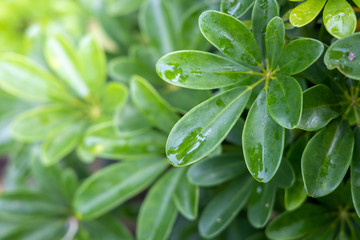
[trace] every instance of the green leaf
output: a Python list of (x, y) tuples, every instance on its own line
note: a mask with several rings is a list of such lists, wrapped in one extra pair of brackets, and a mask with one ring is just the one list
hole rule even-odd
[(360, 0), (353, 0), (353, 1), (360, 9)]
[(133, 12), (140, 8), (141, 5), (143, 4), (144, 0), (119, 0), (121, 1), (115, 0), (107, 0), (106, 3), (106, 9), (108, 14), (114, 16), (120, 16), (132, 13)]
[(139, 135), (121, 136), (117, 134), (111, 122), (100, 124), (95, 125), (87, 130), (83, 139), (79, 146), (80, 150), (93, 156), (98, 156), (106, 158), (122, 160), (151, 156), (156, 156), (164, 153), (166, 138), (163, 134), (153, 130), (149, 130), (138, 134)]
[(357, 214), (360, 218), (360, 129), (357, 127), (354, 132), (355, 142), (353, 156), (351, 166), (351, 190), (353, 203)]
[(303, 101), (302, 90), (300, 84), (293, 78), (289, 76), (282, 75), (278, 75), (275, 79), (270, 80), (267, 95), (268, 93), (267, 100), (268, 110), (273, 119), (280, 125), (288, 129), (294, 129), (299, 122), (301, 117)]
[(115, 113), (115, 124), (117, 132), (120, 136), (127, 136), (136, 135), (146, 131), (150, 129), (151, 125), (149, 121), (147, 121), (137, 109), (131, 101), (128, 101), (122, 108), (117, 110)]
[(3, 192), (0, 197), (0, 215), (9, 218), (7, 219), (27, 220), (39, 218), (49, 216), (58, 216), (65, 215), (68, 210), (64, 207), (53, 202), (44, 194), (32, 191), (26, 190), (22, 190), (18, 191), (8, 192)]
[(246, 164), (252, 176), (257, 180), (261, 182), (269, 182), (275, 174), (280, 165), (284, 146), (285, 133), (284, 129), (273, 120), (268, 112), (266, 100), (266, 92), (264, 89), (259, 95), (251, 107), (245, 122), (242, 139), (244, 155)]
[[(240, 117), (234, 126), (229, 133), (226, 138), (226, 142), (227, 141), (235, 145), (242, 145), (242, 134), (245, 122), (245, 120), (244, 119)], [(249, 102), (248, 103), (249, 105)]]
[(209, 157), (198, 163), (191, 166), (188, 172), (188, 177), (191, 182), (196, 185), (201, 186), (213, 186), (218, 185), (234, 178), (245, 173), (246, 171), (245, 162), (243, 161), (243, 157), (242, 152), (238, 152), (234, 153), (224, 153), (217, 156)]
[(197, 89), (211, 89), (229, 86), (237, 84), (248, 85), (260, 78), (262, 76), (256, 75), (252, 75), (254, 72), (250, 69), (226, 58), (210, 53), (198, 51), (179, 51), (177, 52), (171, 53), (164, 56), (157, 62), (156, 66), (158, 75), (164, 80), (171, 84), (182, 87)]
[(118, 163), (102, 169), (85, 180), (81, 185), (77, 191), (73, 203), (76, 213), (79, 218), (89, 220), (100, 216), (121, 204), (145, 189), (159, 176), (166, 167), (166, 161), (157, 157), (152, 158), (148, 158), (135, 161)]
[(48, 39), (45, 45), (45, 56), (48, 63), (51, 67), (54, 72), (63, 80), (65, 84), (69, 86), (76, 95), (82, 98), (86, 98), (90, 94), (90, 90), (87, 84), (84, 80), (84, 74), (82, 70), (82, 66), (78, 55), (76, 55), (76, 51), (74, 47), (69, 40), (64, 37), (60, 35)]
[(302, 135), (297, 141), (292, 144), (288, 150), (287, 159), (292, 166), (292, 168), (294, 171), (295, 181), (293, 185), (285, 190), (284, 203), (286, 209), (290, 211), (295, 209), (299, 207), (306, 199), (307, 195), (302, 177), (301, 168), (301, 156), (308, 142), (309, 136), (306, 134)]
[(283, 159), (281, 162), (281, 164), (276, 174), (272, 180), (271, 183), (278, 187), (286, 189), (290, 187), (294, 184), (295, 178), (295, 174), (293, 169), (289, 162), (287, 160)]
[(233, 16), (236, 18), (238, 18), (245, 14), (249, 9), (253, 6), (254, 2), (253, 0), (222, 0), (221, 3), (221, 11), (228, 14)]
[(320, 227), (329, 224), (333, 220), (334, 216), (328, 212), (328, 209), (312, 204), (306, 204), (294, 211), (290, 211), (283, 213), (270, 223), (266, 229), (266, 235), (271, 239), (296, 239), (303, 238), (307, 234)]
[(118, 81), (122, 83), (129, 83), (133, 75), (138, 75), (146, 79), (152, 83), (157, 83), (158, 85), (160, 80), (161, 81), (156, 74), (157, 73), (139, 60), (127, 57), (118, 57), (116, 58), (111, 60), (108, 65), (108, 71), (110, 76), (113, 80)]
[(269, 23), (266, 28), (265, 40), (266, 46), (266, 54), (267, 64), (269, 69), (276, 69), (285, 41), (285, 28), (283, 20), (279, 17), (274, 17)]
[(257, 228), (261, 228), (265, 226), (269, 220), (274, 206), (275, 201), (276, 187), (271, 183), (264, 184), (262, 183), (257, 183), (254, 187), (248, 204), (247, 213), (249, 221), (253, 226)]
[(294, 8), (290, 14), (290, 15), (289, 19), (292, 25), (296, 27), (301, 27), (308, 24), (309, 23), (314, 20), (317, 15), (319, 14), (326, 2), (326, 0), (307, 0), (299, 5), (295, 8)]
[(93, 95), (97, 95), (100, 91), (104, 84), (106, 80), (106, 58), (103, 50), (95, 40), (91, 37), (87, 36), (82, 39), (80, 43), (78, 53), (79, 51), (79, 60), (81, 64), (84, 75), (83, 79), (86, 84)]
[(253, 27), (253, 33), (258, 44), (259, 45), (262, 52), (263, 56), (265, 56), (265, 42), (266, 28), (271, 19), (275, 18), (274, 17), (279, 15), (279, 9), (278, 4), (276, 0), (255, 0), (255, 4), (253, 9), (251, 22)]
[(85, 123), (77, 121), (75, 122), (71, 122), (59, 128), (57, 132), (51, 134), (46, 137), (42, 146), (42, 153), (41, 160), (42, 158), (42, 163), (48, 166), (55, 164), (68, 154), (73, 150), (74, 150), (79, 143), (84, 132), (85, 128)]
[(341, 182), (345, 175), (350, 165), (353, 152), (354, 142), (354, 137), (350, 127), (346, 120), (334, 120), (311, 139), (307, 145), (302, 156), (302, 173), (305, 185), (308, 195), (315, 197), (325, 196), (335, 190)]
[(203, 13), (199, 18), (199, 25), (202, 33), (208, 41), (214, 45), (217, 49), (230, 58), (236, 61), (244, 64), (257, 65), (261, 64), (262, 59), (260, 51), (255, 39), (251, 32), (244, 23), (227, 14), (211, 10)]
[(40, 140), (51, 134), (58, 132), (58, 128), (62, 126), (66, 125), (70, 122), (74, 122), (78, 121), (79, 117), (77, 112), (65, 105), (59, 105), (55, 105), (43, 106), (33, 109), (27, 111), (18, 116), (14, 121), (12, 125), (12, 132), (14, 137), (22, 141), (33, 141)]
[(329, 0), (326, 4), (323, 14), (323, 18), (324, 24), (326, 28), (330, 34), (337, 38), (342, 38), (354, 33), (357, 25), (357, 19), (354, 10), (350, 4), (345, 0)]
[(140, 10), (139, 17), (139, 23), (141, 31), (147, 38), (152, 46), (156, 48), (161, 55), (168, 53), (172, 51), (177, 50), (176, 42), (176, 33), (174, 28), (171, 14), (172, 12), (169, 5), (170, 3), (169, 1), (159, 0), (149, 0), (144, 4)]
[(315, 86), (304, 91), (303, 98), (303, 110), (300, 122), (296, 127), (302, 129), (309, 131), (315, 131), (320, 129), (326, 126), (332, 119), (336, 118), (339, 114), (336, 107), (339, 101), (335, 96), (334, 98), (334, 94), (326, 85), (320, 84)]
[(251, 192), (253, 183), (252, 179), (246, 176), (239, 179), (237, 179), (231, 182), (232, 183), (219, 194), (213, 198), (210, 202), (205, 208), (200, 218), (199, 223), (199, 231), (202, 237), (207, 238), (212, 238), (216, 236), (224, 230), (232, 221), (236, 217), (237, 213), (241, 210), (247, 201)]
[(313, 39), (305, 38), (301, 38), (290, 42), (283, 50), (280, 57), (279, 65), (281, 73), (287, 75), (294, 75), (303, 71), (313, 64), (321, 55), (324, 49), (323, 44), (319, 41)]
[(0, 62), (0, 85), (2, 89), (11, 94), (23, 99), (32, 101), (47, 102), (63, 98), (65, 93), (64, 90), (56, 78), (55, 78), (39, 65), (22, 56), (14, 54), (9, 54), (1, 57)]
[(360, 48), (359, 44), (360, 38), (360, 33), (356, 33), (342, 39), (338, 40), (331, 45), (328, 49), (324, 57), (324, 61), (328, 69), (333, 69), (337, 68), (341, 72), (348, 77), (353, 79), (360, 80), (360, 70), (359, 66), (360, 62)]
[(138, 76), (134, 76), (131, 81), (130, 86), (131, 93), (133, 97), (132, 100), (137, 108), (149, 122), (166, 133), (170, 131), (175, 124), (179, 119), (179, 117), (174, 110), (158, 93), (146, 80)]
[(198, 212), (199, 192), (199, 187), (192, 184), (189, 180), (187, 176), (188, 168), (181, 168), (182, 173), (173, 196), (173, 199), (176, 206), (180, 213), (185, 217), (190, 220), (195, 220), (197, 217)]
[(166, 151), (169, 161), (175, 166), (185, 166), (193, 163), (203, 158), (214, 150), (224, 139), (238, 119), (245, 107), (251, 93), (251, 89), (244, 87), (239, 87), (217, 95), (204, 102), (191, 110), (174, 126), (169, 135), (166, 147)]
[(181, 169), (172, 169), (166, 174), (151, 188), (142, 204), (138, 218), (137, 237), (138, 240), (163, 240), (167, 239), (171, 232), (173, 226), (175, 222), (177, 214), (177, 210), (172, 198), (177, 185), (181, 176)]
[(107, 115), (113, 117), (115, 110), (116, 110), (125, 104), (128, 97), (128, 88), (124, 85), (119, 83), (113, 82), (109, 82), (106, 86), (102, 93), (101, 104), (101, 110), (100, 110), (102, 114)]

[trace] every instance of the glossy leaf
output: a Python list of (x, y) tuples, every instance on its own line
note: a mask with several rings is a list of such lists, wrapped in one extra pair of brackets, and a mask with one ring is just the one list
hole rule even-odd
[(253, 33), (258, 44), (259, 45), (262, 52), (263, 56), (265, 56), (265, 42), (266, 28), (271, 19), (275, 18), (274, 17), (279, 15), (279, 9), (278, 4), (276, 0), (256, 0), (255, 3), (253, 10), (252, 15), (251, 23), (253, 27)]
[(286, 46), (281, 54), (279, 64), (281, 74), (289, 75), (293, 75), (302, 72), (315, 62), (321, 55), (324, 49), (323, 44), (319, 41), (312, 39), (306, 38), (297, 39), (292, 41)]
[(326, 4), (323, 14), (323, 18), (324, 24), (326, 28), (330, 34), (337, 38), (342, 38), (351, 34), (355, 31), (357, 24), (357, 19), (354, 11), (351, 5), (345, 0), (329, 0)]
[(254, 186), (254, 190), (251, 195), (248, 206), (247, 213), (249, 221), (255, 228), (260, 228), (265, 226), (269, 220), (274, 206), (275, 201), (276, 187), (271, 183), (264, 184), (262, 183), (258, 183)]
[(265, 40), (266, 48), (266, 56), (268, 67), (268, 68), (272, 69), (276, 69), (277, 68), (277, 64), (279, 60), (281, 52), (283, 48), (285, 40), (285, 28), (284, 23), (282, 19), (278, 17), (274, 17), (269, 23), (266, 28)]
[(232, 129), (229, 133), (226, 138), (226, 142), (227, 141), (235, 145), (242, 145), (242, 134), (245, 122), (246, 121), (242, 118), (239, 118), (238, 120)]
[(348, 77), (353, 79), (360, 80), (360, 70), (359, 66), (360, 62), (360, 48), (359, 44), (360, 38), (360, 33), (356, 33), (349, 36), (339, 40), (333, 43), (328, 49), (324, 57), (324, 61), (328, 69), (334, 69), (336, 68)]
[(215, 197), (210, 202), (205, 208), (200, 218), (199, 223), (199, 231), (201, 235), (206, 238), (213, 238), (226, 228), (245, 204), (248, 199), (251, 192), (253, 183), (252, 179), (246, 176), (239, 179), (235, 180), (222, 192)]
[(303, 101), (302, 90), (300, 85), (293, 77), (280, 75), (274, 79), (270, 81), (267, 94), (268, 94), (267, 99), (268, 110), (270, 114), (277, 123), (283, 127), (290, 129), (294, 129), (299, 122), (301, 117)]
[(121, 136), (117, 134), (111, 122), (110, 123), (98, 124), (88, 129), (79, 147), (82, 150), (93, 156), (99, 156), (107, 158), (124, 160), (125, 159), (130, 159), (163, 154), (166, 140), (165, 136), (157, 131), (149, 130), (138, 135), (132, 136)]
[(296, 27), (301, 27), (313, 21), (320, 12), (324, 6), (326, 2), (326, 0), (307, 0), (302, 3), (294, 9), (292, 11), (290, 15), (289, 19), (292, 25)]
[(12, 54), (1, 56), (0, 63), (0, 85), (2, 89), (11, 94), (23, 99), (32, 101), (47, 102), (51, 101), (55, 99), (59, 99), (62, 94), (64, 93), (59, 81), (37, 64), (32, 62), (23, 56)]
[(230, 15), (215, 11), (205, 11), (199, 18), (199, 23), (200, 29), (206, 39), (225, 55), (236, 61), (244, 64), (257, 65), (261, 64), (262, 58), (254, 37), (251, 32), (244, 23), (231, 16)]
[(129, 92), (127, 87), (124, 85), (119, 83), (113, 82), (109, 82), (106, 86), (103, 92), (101, 102), (101, 113), (113, 117), (114, 113), (115, 109), (116, 110), (125, 104), (128, 97)]
[(297, 128), (303, 129), (309, 131), (315, 131), (320, 129), (327, 125), (332, 119), (336, 118), (339, 114), (336, 107), (338, 101), (333, 92), (325, 85), (320, 84), (315, 86), (304, 91), (303, 98), (303, 110), (301, 120), (298, 125)]
[(155, 157), (153, 158), (148, 158), (130, 162), (126, 162), (114, 164), (99, 171), (84, 181), (79, 188), (76, 193), (73, 204), (76, 211), (77, 216), (82, 219), (93, 219), (109, 211), (137, 194), (149, 186), (162, 172), (166, 167), (166, 161)]
[(293, 169), (289, 162), (287, 160), (283, 159), (281, 162), (281, 164), (276, 174), (270, 183), (280, 188), (282, 188), (286, 189), (290, 187), (294, 184), (295, 178), (295, 174)]
[(222, 0), (221, 3), (221, 11), (228, 14), (233, 16), (236, 18), (238, 18), (245, 14), (249, 9), (253, 6), (254, 2), (253, 0)]
[(76, 53), (74, 48), (69, 40), (59, 35), (58, 36), (48, 39), (45, 45), (45, 56), (47, 61), (51, 67), (54, 72), (69, 86), (76, 95), (80, 97), (85, 98), (90, 94), (90, 90), (85, 81), (84, 80), (84, 75), (82, 71), (82, 66), (81, 66), (79, 57)]
[(85, 124), (81, 122), (77, 121), (78, 122), (72, 122), (68, 124), (63, 126), (55, 133), (48, 136), (44, 141), (42, 148), (42, 162), (46, 165), (50, 165), (55, 164), (72, 151), (79, 143), (82, 136), (83, 136)]
[(51, 105), (49, 106), (44, 106), (29, 110), (23, 113), (16, 118), (12, 125), (12, 132), (15, 137), (20, 140), (25, 141), (34, 141), (42, 139), (49, 135), (54, 133), (58, 131), (58, 128), (69, 122), (77, 121), (79, 116), (76, 116), (75, 112), (72, 112), (72, 109), (64, 105)]
[(82, 67), (82, 72), (85, 74), (83, 79), (92, 94), (97, 95), (100, 91), (102, 87), (106, 80), (106, 58), (103, 50), (95, 40), (91, 37), (87, 36), (82, 39), (80, 43), (78, 53), (79, 51), (79, 57)]
[(253, 71), (250, 69), (226, 58), (211, 53), (196, 51), (179, 51), (168, 54), (162, 57), (156, 64), (157, 72), (162, 79), (174, 85), (188, 88), (199, 89), (211, 89), (240, 84), (246, 85), (251, 84), (254, 80), (259, 79), (259, 76), (252, 76)]
[(251, 108), (246, 119), (242, 138), (245, 161), (248, 169), (253, 177), (260, 182), (269, 182), (275, 174), (280, 165), (284, 146), (284, 141), (285, 133), (284, 129), (275, 122), (271, 117), (268, 111), (266, 100), (266, 93), (264, 89), (256, 99)]
[(269, 224), (266, 230), (266, 235), (271, 239), (296, 239), (304, 237), (305, 235), (322, 226), (329, 224), (333, 218), (332, 213), (329, 213), (326, 208), (319, 206), (311, 204), (307, 204), (294, 211), (282, 213), (273, 221)]
[(197, 106), (190, 111), (174, 126), (169, 135), (166, 147), (166, 151), (169, 161), (175, 166), (185, 166), (193, 163), (203, 158), (210, 153), (222, 142), (237, 120), (243, 111), (250, 96), (251, 90), (245, 87), (239, 87), (217, 95)]
[(241, 151), (236, 153), (224, 153), (217, 156), (209, 157), (198, 163), (194, 165), (189, 169), (188, 174), (189, 180), (194, 184), (200, 186), (215, 186), (232, 179), (236, 177), (245, 173), (246, 171), (245, 163)]
[(177, 210), (172, 198), (177, 185), (181, 176), (182, 169), (172, 169), (158, 181), (151, 189), (146, 196), (145, 200), (142, 204), (138, 218), (137, 233), (137, 240), (163, 240), (167, 239), (170, 234), (177, 215)]
[(301, 156), (305, 148), (309, 138), (307, 134), (301, 136), (298, 140), (291, 145), (288, 151), (287, 158), (294, 171), (295, 183), (290, 187), (285, 189), (284, 204), (286, 209), (290, 211), (295, 209), (299, 207), (306, 199), (307, 195), (302, 177), (301, 168)]
[(131, 93), (133, 97), (132, 99), (134, 103), (137, 108), (143, 115), (148, 121), (158, 128), (166, 132), (170, 132), (171, 129), (179, 119), (179, 117), (172, 108), (157, 92), (146, 80), (138, 76), (134, 76), (131, 81), (130, 85)]
[(302, 173), (305, 185), (308, 195), (315, 197), (325, 196), (335, 190), (339, 184), (340, 184), (348, 169), (352, 158), (354, 143), (354, 137), (350, 127), (346, 120), (334, 120), (311, 139), (307, 145), (302, 156)]
[(197, 218), (198, 211), (199, 195), (199, 187), (192, 184), (189, 180), (187, 176), (188, 168), (182, 168), (181, 178), (180, 178), (173, 196), (173, 199), (176, 206), (180, 213), (185, 217), (190, 220), (193, 220)]
[(360, 216), (360, 129), (356, 128), (354, 132), (355, 142), (353, 156), (351, 164), (351, 188), (352, 198), (355, 209), (358, 216)]

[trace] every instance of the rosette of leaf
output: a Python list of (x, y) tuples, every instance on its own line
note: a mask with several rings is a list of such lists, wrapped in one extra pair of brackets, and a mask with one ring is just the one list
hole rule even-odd
[(359, 46), (360, 38), (360, 34), (354, 34), (333, 43), (328, 49), (325, 55), (325, 63), (329, 69), (336, 67), (347, 75), (345, 76), (341, 75), (338, 71), (328, 71), (322, 61), (318, 62), (303, 73), (306, 78), (316, 85), (308, 89), (304, 93), (304, 100), (302, 117), (297, 127), (309, 131), (317, 131), (307, 144), (303, 152), (301, 165), (303, 178), (306, 190), (308, 195), (314, 197), (321, 197), (327, 195), (335, 190), (341, 183), (345, 177), (350, 165), (351, 188), (353, 203), (358, 214), (360, 215), (360, 201), (358, 180), (359, 176), (359, 138), (360, 108), (359, 101), (360, 85), (358, 79), (360, 79), (359, 69), (354, 66), (360, 62), (356, 57), (360, 52)]
[[(29, 144), (24, 147), (11, 158), (11, 164), (17, 163), (16, 170), (19, 170), (20, 164), (27, 164), (26, 178), (12, 186), (5, 185), (0, 197), (0, 222), (1, 226), (0, 239), (9, 240), (15, 239), (20, 240), (59, 239), (89, 239), (89, 237), (97, 239), (124, 239), (129, 240), (133, 239), (131, 234), (118, 218), (111, 214), (107, 214), (98, 219), (90, 221), (82, 221), (74, 215), (72, 204), (74, 194), (79, 185), (79, 181), (74, 170), (69, 168), (59, 166), (59, 164), (47, 167), (42, 164), (40, 157), (38, 146), (32, 146)], [(23, 178), (24, 174), (18, 177)]]
[[(344, 0), (305, 0), (291, 11), (289, 19), (292, 25), (299, 27), (306, 25), (315, 19), (316, 17), (321, 11), (324, 7), (323, 16), (323, 21), (326, 28), (329, 33), (333, 36), (337, 38), (342, 38), (351, 34), (356, 30), (357, 24), (357, 20), (354, 9), (348, 1)], [(360, 7), (360, 0), (352, 0), (356, 5)], [(299, 2), (303, 0), (289, 0), (295, 2)]]
[(36, 103), (36, 107), (24, 112), (16, 117), (11, 126), (12, 134), (19, 142), (42, 142), (42, 162), (48, 165), (55, 163), (76, 148), (86, 129), (92, 124), (112, 120), (114, 111), (126, 101), (128, 93), (127, 87), (119, 83), (105, 83), (106, 78), (104, 53), (94, 41), (88, 37), (83, 39), (77, 50), (66, 38), (58, 36), (48, 40), (45, 47), (45, 56), (49, 65), (49, 70), (25, 57), (14, 54), (1, 55), (0, 70), (0, 85), (3, 90), (21, 99), (31, 102)]
[(350, 195), (350, 184), (349, 182), (341, 184), (337, 191), (326, 197), (314, 199), (311, 203), (307, 203), (295, 210), (282, 213), (275, 218), (266, 228), (266, 236), (270, 239), (337, 239), (359, 239), (359, 219), (354, 210), (351, 200), (348, 196)]
[[(166, 149), (167, 155), (171, 163), (175, 166), (185, 166), (193, 163), (203, 158), (216, 148), (225, 138), (245, 108), (247, 104), (251, 105), (246, 119), (242, 137), (244, 155), (247, 166), (252, 176), (257, 180), (263, 182), (269, 182), (276, 172), (280, 165), (284, 147), (284, 137), (285, 129), (292, 129), (296, 127), (300, 120), (302, 109), (302, 90), (297, 80), (290, 76), (302, 72), (319, 58), (323, 50), (323, 46), (321, 42), (311, 39), (297, 39), (284, 46), (285, 31), (283, 22), (280, 18), (272, 16), (279, 14), (276, 1), (269, 1), (263, 6), (257, 1), (254, 8), (252, 19), (254, 34), (240, 21), (229, 15), (214, 11), (207, 11), (202, 14), (199, 21), (201, 31), (208, 40), (220, 51), (231, 59), (210, 53), (195, 51), (181, 51), (168, 54), (161, 58), (157, 64), (157, 71), (161, 78), (168, 82), (178, 86), (197, 89), (213, 89), (226, 87), (230, 90), (224, 91), (197, 106), (190, 111), (174, 126), (168, 138)], [(250, 103), (251, 95), (257, 99)]]

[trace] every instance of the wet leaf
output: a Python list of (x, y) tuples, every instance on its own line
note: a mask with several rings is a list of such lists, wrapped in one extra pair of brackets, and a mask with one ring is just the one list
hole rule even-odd
[(354, 11), (351, 5), (345, 0), (329, 0), (326, 4), (323, 14), (323, 18), (324, 24), (326, 28), (330, 34), (337, 38), (342, 38), (346, 36), (351, 35), (355, 31), (357, 24), (357, 19)]
[(249, 221), (253, 226), (257, 228), (261, 228), (265, 226), (269, 220), (272, 212), (275, 201), (276, 187), (271, 183), (267, 183), (265, 184), (261, 183), (257, 183), (254, 187), (248, 204), (247, 213)]
[(308, 0), (306, 1), (305, 1), (295, 8), (294, 8), (290, 14), (289, 21), (290, 19), (291, 24), (297, 27), (301, 27), (308, 24), (309, 23), (315, 19), (318, 14), (319, 14), (326, 2), (326, 0)]
[(254, 2), (253, 0), (222, 0), (221, 3), (221, 11), (228, 14), (233, 16), (236, 18), (238, 18), (245, 14), (249, 9), (253, 6)]
[(169, 160), (174, 166), (185, 166), (193, 163), (203, 158), (213, 151), (225, 138), (243, 111), (252, 91), (245, 87), (239, 87), (222, 93), (215, 96), (197, 106), (190, 111), (174, 126), (169, 135), (166, 148), (166, 152)]
[(332, 119), (336, 118), (339, 114), (336, 107), (338, 103), (338, 99), (334, 95), (334, 94), (326, 85), (320, 84), (315, 86), (304, 91), (303, 98), (304, 99), (303, 106), (303, 110), (300, 123), (298, 124), (297, 128), (303, 129), (309, 131), (315, 131), (320, 129), (327, 125)]
[(280, 56), (282, 50), (284, 46), (285, 40), (285, 28), (283, 20), (279, 17), (274, 17), (269, 23), (266, 28), (265, 40), (266, 46), (266, 54), (267, 64), (269, 69), (276, 69)]
[(292, 41), (286, 46), (281, 54), (279, 64), (281, 74), (289, 75), (293, 75), (302, 72), (315, 62), (321, 55), (324, 49), (323, 45), (320, 41), (312, 39), (306, 38), (297, 39)]
[(211, 53), (196, 51), (179, 51), (177, 52), (171, 53), (164, 56), (157, 62), (157, 72), (162, 79), (174, 85), (188, 88), (199, 89), (211, 89), (240, 84), (247, 85), (260, 78), (251, 74), (254, 72), (250, 69), (226, 58)]
[(237, 214), (245, 204), (248, 199), (252, 189), (253, 180), (245, 176), (240, 179), (237, 179), (231, 182), (231, 184), (222, 192), (213, 198), (210, 202), (205, 208), (200, 218), (199, 223), (199, 231), (201, 235), (206, 238), (212, 238), (216, 236), (224, 230), (231, 222), (235, 218)]
[(348, 77), (353, 79), (360, 80), (360, 70), (359, 66), (360, 62), (360, 48), (359, 44), (360, 38), (360, 33), (356, 33), (349, 36), (336, 41), (329, 47), (324, 57), (324, 61), (328, 69), (334, 69), (336, 68)]
[(262, 58), (254, 36), (244, 23), (231, 16), (230, 15), (215, 11), (205, 11), (199, 18), (200, 29), (206, 39), (225, 55), (236, 61), (244, 64), (257, 65), (261, 64)]
[(278, 4), (276, 0), (256, 0), (255, 3), (253, 10), (252, 15), (251, 23), (253, 27), (253, 33), (258, 44), (262, 52), (262, 55), (265, 56), (265, 42), (266, 28), (271, 19), (279, 15), (279, 9)]
[(301, 117), (303, 101), (302, 90), (300, 84), (293, 78), (289, 76), (279, 75), (274, 79), (270, 80), (267, 95), (268, 93), (267, 100), (268, 110), (273, 119), (280, 125), (288, 129), (294, 129), (299, 122)]
[(354, 141), (354, 137), (350, 127), (347, 121), (338, 119), (332, 122), (314, 136), (308, 143), (302, 156), (302, 173), (305, 185), (308, 195), (315, 197), (325, 196), (335, 190), (341, 182), (349, 167), (353, 153)]
[(242, 143), (243, 141), (243, 148), (246, 164), (251, 174), (257, 181), (264, 182), (269, 182), (275, 174), (280, 165), (284, 146), (284, 141), (285, 133), (284, 129), (275, 122), (271, 117), (268, 111), (266, 100), (266, 93), (264, 89), (259, 95), (251, 107), (246, 120), (243, 132)]
[(157, 157), (152, 157), (130, 162), (125, 162), (114, 164), (100, 170), (84, 181), (79, 188), (76, 193), (73, 203), (76, 213), (79, 218), (88, 220), (98, 217), (116, 207), (137, 194), (149, 186), (163, 171), (167, 166), (165, 160)]

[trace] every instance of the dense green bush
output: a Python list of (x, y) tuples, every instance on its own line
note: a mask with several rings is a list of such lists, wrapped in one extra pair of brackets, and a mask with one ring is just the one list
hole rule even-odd
[(155, 240), (170, 239), (360, 239), (360, 33), (356, 33), (360, 1), (356, 0), (307, 0), (302, 2), (293, 0), (78, 0), (55, 1), (41, 0), (18, 0), (0, 2), (0, 20), (5, 22), (0, 39), (0, 150), (3, 166), (0, 185), (0, 239), (19, 240), (151, 239)]

